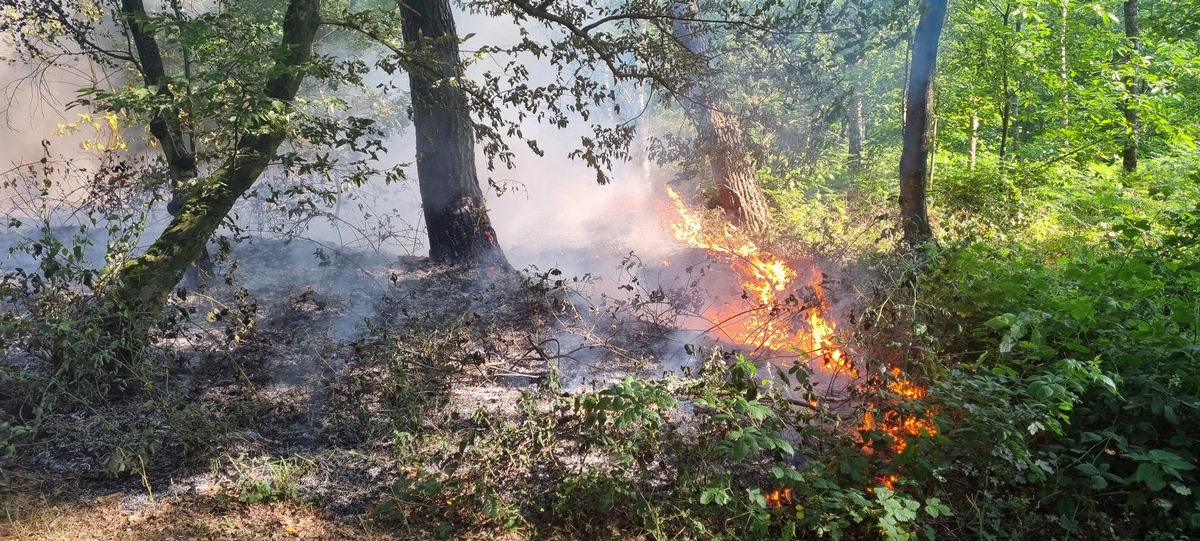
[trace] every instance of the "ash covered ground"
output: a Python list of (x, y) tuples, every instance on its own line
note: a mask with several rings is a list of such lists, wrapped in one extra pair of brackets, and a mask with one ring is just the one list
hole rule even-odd
[[(519, 273), (448, 267), (421, 257), (342, 252), (314, 242), (254, 239), (237, 245), (202, 289), (175, 296), (169, 311), (178, 321), (160, 336), (155, 351), (168, 371), (143, 392), (104, 403), (57, 408), (45, 415), (33, 445), (3, 468), (16, 490), (54, 501), (118, 503), (123, 513), (145, 513), (161, 504), (222, 495), (254, 499), (254, 487), (274, 483), (287, 487), (289, 498), (310, 502), (336, 521), (365, 517), (405, 473), (395, 459), (416, 433), (441, 430), (482, 431), (490, 418), (520, 419), (520, 397), (550, 390), (564, 395), (602, 388), (627, 376), (691, 375), (705, 354), (691, 346), (720, 344), (720, 334), (700, 316), (716, 296), (737, 297), (725, 263), (697, 250), (665, 247), (673, 263), (664, 267), (664, 253), (637, 254), (623, 249), (618, 240), (597, 246), (559, 247)], [(844, 396), (848, 383), (828, 382), (825, 392)], [(796, 352), (758, 352), (761, 357), (795, 358)], [(724, 343), (727, 359), (738, 346)]]

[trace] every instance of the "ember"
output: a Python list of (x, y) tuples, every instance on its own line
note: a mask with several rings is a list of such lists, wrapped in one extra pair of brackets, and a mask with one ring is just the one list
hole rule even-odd
[(779, 508), (785, 505), (793, 505), (792, 493), (793, 494), (792, 488), (787, 487), (775, 489), (764, 496), (769, 508)]

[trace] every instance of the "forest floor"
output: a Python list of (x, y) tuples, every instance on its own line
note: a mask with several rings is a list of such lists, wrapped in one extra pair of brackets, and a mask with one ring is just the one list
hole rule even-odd
[[(606, 281), (568, 276), (557, 268), (509, 275), (490, 269), (467, 271), (436, 265), (421, 258), (339, 254), (308, 245), (258, 241), (237, 247), (237, 266), (226, 265), (205, 291), (178, 301), (176, 307), (190, 315), (162, 337), (156, 352), (170, 373), (140, 393), (105, 403), (55, 408), (43, 417), (36, 440), (0, 469), (0, 539), (421, 539), (443, 534), (444, 524), (416, 514), (380, 517), (373, 512), (381, 502), (397, 498), (397, 481), (434, 467), (447, 454), (412, 447), (420, 434), (443, 433), (442, 447), (465, 446), (464, 437), (530, 417), (520, 410), (523, 396), (601, 388), (626, 376), (660, 377), (694, 368), (699, 362), (682, 347), (700, 334), (676, 329), (689, 294), (650, 284), (639, 260), (612, 256), (622, 278)], [(496, 518), (468, 512), (453, 526), (458, 538), (521, 538), (520, 530), (499, 526)], [(562, 538), (587, 537), (585, 533), (560, 532)], [(703, 255), (692, 254), (700, 266), (710, 264)], [(563, 258), (592, 257), (582, 253), (563, 253)]]

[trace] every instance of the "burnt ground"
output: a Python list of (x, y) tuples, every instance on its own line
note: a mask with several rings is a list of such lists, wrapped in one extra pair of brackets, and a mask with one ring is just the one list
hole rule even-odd
[[(206, 289), (177, 298), (173, 313), (188, 314), (160, 338), (157, 354), (169, 371), (142, 393), (99, 404), (59, 405), (39, 422), (37, 436), (4, 466), (2, 539), (88, 538), (177, 539), (373, 538), (400, 535), (394, 520), (377, 523), (371, 509), (392, 495), (396, 480), (420, 473), (403, 457), (444, 457), (456, 443), (449, 438), (430, 444), (424, 433), (481, 434), (500, 420), (531, 419), (526, 398), (550, 392), (566, 397), (577, 391), (599, 388), (628, 375), (656, 377), (696, 367), (698, 360), (684, 352), (683, 344), (702, 342), (698, 332), (677, 331), (713, 292), (692, 277), (722, 266), (695, 252), (687, 275), (663, 274), (630, 254), (602, 256), (565, 250), (557, 256), (613, 267), (614, 279), (572, 274), (553, 267), (510, 274), (487, 269), (471, 271), (433, 264), (424, 258), (342, 253), (308, 244), (258, 241), (236, 246), (236, 263), (226, 261)], [(478, 537), (507, 536), (505, 528), (483, 528)], [(507, 464), (505, 475), (536, 475)], [(413, 539), (430, 533), (417, 529)]]
[[(633, 318), (639, 307), (605, 292), (595, 305), (575, 293), (596, 283), (552, 268), (514, 275), (485, 270), (477, 272), (441, 266), (416, 257), (389, 258), (378, 254), (342, 254), (310, 245), (258, 241), (236, 247), (237, 263), (225, 262), (204, 291), (192, 291), (171, 309), (188, 315), (159, 341), (158, 355), (170, 371), (150, 391), (102, 404), (63, 405), (43, 417), (35, 439), (2, 469), (7, 527), (0, 527), (0, 539), (51, 539), (96, 528), (94, 517), (107, 517), (96, 538), (271, 538), (313, 534), (318, 538), (371, 537), (364, 518), (397, 478), (395, 448), (409, 434), (443, 423), (462, 423), (482, 410), (499, 417), (516, 415), (517, 398), (553, 378), (564, 387), (594, 386), (624, 375), (659, 375), (665, 350), (680, 350), (665, 326)], [(182, 532), (174, 522), (186, 519), (194, 528)], [(269, 508), (253, 506), (259, 499), (272, 502)], [(263, 516), (273, 527), (262, 531)], [(399, 366), (406, 381), (397, 382)]]

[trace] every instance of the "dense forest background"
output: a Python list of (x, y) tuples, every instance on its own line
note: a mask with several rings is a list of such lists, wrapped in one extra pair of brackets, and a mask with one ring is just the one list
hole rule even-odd
[(1200, 10), (1185, 1), (710, 0), (487, 0), (89, 1), (0, 0), (6, 129), (2, 163), (7, 258), (0, 263), (0, 500), (6, 512), (0, 535), (15, 539), (513, 538), (724, 539), (1182, 539), (1200, 536), (1197, 465), (1200, 400)]

